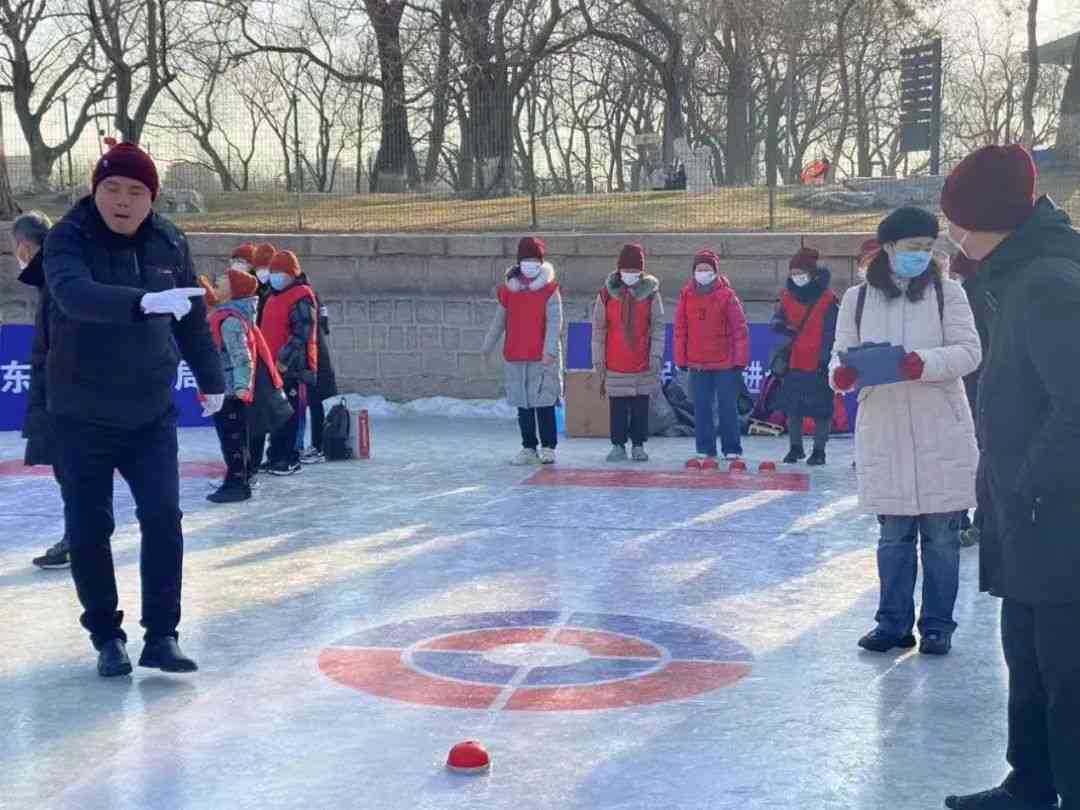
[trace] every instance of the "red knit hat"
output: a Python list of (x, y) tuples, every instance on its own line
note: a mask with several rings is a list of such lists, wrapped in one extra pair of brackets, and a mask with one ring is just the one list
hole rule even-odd
[(250, 243), (244, 243), (233, 251), (231, 258), (235, 260), (246, 262), (249, 266), (254, 265), (255, 261), (256, 247)]
[(1021, 145), (985, 147), (971, 154), (958, 164), (946, 180), (941, 197), (942, 212), (950, 222), (968, 231), (1003, 232), (1013, 231), (1029, 218), (1034, 208), (1037, 195), (1037, 170), (1031, 156)]
[(236, 299), (247, 298), (256, 295), (259, 285), (258, 280), (252, 275), (246, 272), (234, 270), (229, 270), (227, 274), (229, 281), (232, 299)]
[(110, 148), (99, 160), (92, 175), (92, 192), (96, 192), (100, 183), (109, 177), (121, 177), (138, 181), (148, 188), (152, 199), (156, 201), (160, 188), (159, 179), (155, 163), (150, 156), (137, 145), (130, 143), (119, 143)]
[(284, 273), (297, 278), (301, 273), (301, 268), (297, 255), (291, 251), (285, 250), (276, 253), (271, 260), (269, 266), (270, 272)]
[(714, 271), (719, 274), (720, 264), (719, 258), (715, 252), (708, 250), (701, 250), (694, 257), (692, 266), (692, 270), (696, 270), (697, 266), (701, 264), (707, 264), (711, 266)]
[(523, 260), (529, 260), (544, 261), (545, 257), (546, 246), (542, 239), (534, 237), (524, 237), (518, 242), (517, 253), (517, 259), (519, 262)]
[(253, 267), (260, 268), (269, 267), (271, 261), (277, 252), (276, 248), (271, 243), (262, 243), (256, 247), (252, 263)]
[(817, 269), (820, 256), (819, 252), (815, 249), (802, 247), (789, 262), (789, 269), (798, 269), (812, 272)]
[(643, 247), (639, 244), (627, 244), (623, 246), (618, 260), (617, 269), (635, 272), (644, 272), (645, 266), (645, 253)]

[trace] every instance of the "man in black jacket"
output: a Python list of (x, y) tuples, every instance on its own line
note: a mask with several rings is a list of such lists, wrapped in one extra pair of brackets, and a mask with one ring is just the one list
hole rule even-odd
[(983, 148), (963, 161), (947, 180), (941, 201), (952, 238), (969, 258), (979, 261), (976, 310), (983, 309), (990, 344), (978, 384), (976, 420), (982, 454), (978, 486), (982, 534), (980, 552), (981, 588), (1002, 599), (1002, 641), (1009, 673), (1008, 760), (1013, 769), (1001, 787), (968, 796), (949, 796), (945, 806), (962, 810), (1049, 810), (1080, 810), (1080, 574), (1080, 344), (1075, 327), (1080, 310), (1080, 236), (1065, 213), (1046, 198), (1036, 200), (1036, 171), (1030, 157), (1020, 146)]
[[(52, 223), (44, 214), (34, 211), (19, 216), (12, 226), (12, 249), (20, 269), (19, 281), (39, 291), (31, 353), (31, 377), (22, 435), (27, 441), (24, 458), (25, 466), (52, 466), (55, 479), (60, 483), (60, 467), (53, 454), (46, 408), (45, 385), (45, 362), (48, 345), (48, 328), (47, 315), (50, 299), (45, 283), (42, 248)], [(35, 566), (46, 570), (66, 568), (70, 565), (68, 538), (66, 532), (61, 540), (32, 561)]]
[(93, 174), (93, 195), (80, 201), (50, 232), (45, 249), (45, 273), (51, 297), (46, 380), (47, 407), (59, 460), (74, 582), (84, 610), (81, 620), (98, 652), (98, 673), (107, 677), (130, 673), (110, 547), (114, 524), (112, 501), (114, 471), (119, 471), (131, 489), (141, 530), (142, 625), (145, 629), (145, 646), (138, 664), (171, 672), (189, 672), (198, 668), (178, 647), (183, 546), (181, 523), (176, 415), (170, 399), (180, 356), (188, 363), (205, 398), (204, 412), (209, 415), (222, 407), (224, 387), (223, 369), (209, 331), (202, 289), (197, 286), (185, 235), (151, 210), (160, 185), (152, 159), (135, 145), (124, 143), (112, 147), (101, 159)]

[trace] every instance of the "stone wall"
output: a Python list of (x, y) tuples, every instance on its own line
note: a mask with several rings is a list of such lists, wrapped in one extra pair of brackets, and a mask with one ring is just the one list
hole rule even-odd
[[(332, 349), (342, 390), (384, 395), (396, 400), (435, 395), (468, 397), (497, 396), (501, 391), (501, 368), (497, 358), (489, 363), (479, 351), (495, 309), (494, 292), (506, 269), (513, 261), (518, 237), (496, 235), (412, 236), (284, 235), (269, 236), (192, 234), (190, 240), (198, 272), (211, 273), (223, 267), (225, 258), (240, 241), (268, 239), (280, 249), (293, 249), (329, 311), (332, 327)], [(722, 255), (722, 269), (743, 298), (751, 321), (766, 320), (787, 274), (787, 261), (801, 246), (816, 247), (833, 273), (834, 286), (841, 292), (854, 280), (854, 255), (867, 234), (765, 235), (673, 234), (659, 235), (542, 234), (562, 285), (566, 322), (587, 320), (592, 301), (625, 241), (640, 241), (647, 250), (647, 270), (661, 278), (667, 316), (671, 318), (678, 293), (688, 277), (693, 253), (706, 247)], [(15, 268), (6, 237), (0, 235), (3, 257), (0, 273), (0, 309), (7, 324), (32, 321), (32, 296), (14, 280)]]

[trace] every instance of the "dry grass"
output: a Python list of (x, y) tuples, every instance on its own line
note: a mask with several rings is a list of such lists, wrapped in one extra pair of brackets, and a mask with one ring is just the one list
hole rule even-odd
[[(886, 211), (839, 213), (806, 210), (791, 204), (799, 189), (777, 189), (771, 218), (768, 188), (720, 189), (704, 193), (668, 192), (551, 196), (537, 200), (537, 221), (540, 231), (709, 232), (868, 232), (874, 230)], [(338, 195), (304, 194), (301, 211), (304, 232), (376, 233), (381, 232), (479, 232), (527, 230), (532, 222), (529, 197), (517, 197), (487, 200), (456, 199), (441, 195), (392, 194)], [(175, 220), (191, 232), (281, 233), (300, 230), (296, 195), (257, 192), (209, 194), (207, 214), (177, 215)], [(1057, 176), (1043, 176), (1043, 189), (1080, 220), (1080, 176)], [(36, 203), (54, 217), (63, 214), (63, 206), (42, 201), (24, 201), (24, 208)]]

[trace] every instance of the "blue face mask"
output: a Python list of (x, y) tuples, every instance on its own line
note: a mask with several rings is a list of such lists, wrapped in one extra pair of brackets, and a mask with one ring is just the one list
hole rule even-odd
[(915, 278), (926, 271), (932, 258), (930, 251), (909, 251), (907, 252), (897, 252), (894, 256), (892, 262), (893, 269), (897, 276), (904, 278)]
[(270, 286), (277, 291), (281, 291), (287, 288), (290, 284), (291, 278), (287, 273), (271, 273), (269, 280)]

